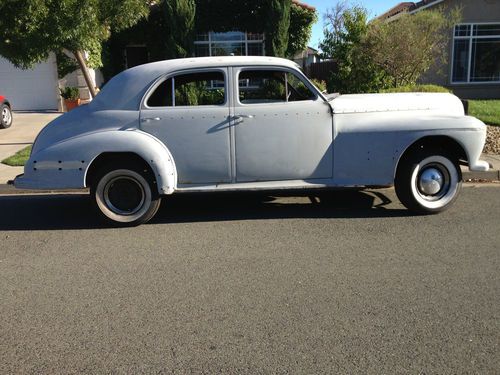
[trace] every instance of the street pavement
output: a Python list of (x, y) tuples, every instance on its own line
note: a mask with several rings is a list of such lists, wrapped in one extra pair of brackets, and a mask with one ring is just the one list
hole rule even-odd
[(308, 196), (275, 197), (262, 194), (179, 195), (164, 200), (158, 216), (149, 224), (127, 229), (101, 228), (90, 209), (87, 195), (0, 196), (0, 373), (193, 373), (256, 374), (279, 373), (318, 374), (497, 374), (500, 367), (500, 186), (491, 184), (465, 186), (456, 204), (447, 212), (431, 216), (412, 216), (398, 202), (392, 189), (372, 190), (365, 192), (323, 192)]

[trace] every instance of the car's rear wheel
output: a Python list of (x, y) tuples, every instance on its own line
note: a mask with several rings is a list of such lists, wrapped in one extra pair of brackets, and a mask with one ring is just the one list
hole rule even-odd
[(456, 160), (452, 157), (441, 151), (425, 150), (421, 150), (406, 157), (401, 161), (397, 171), (395, 182), (395, 188), (398, 198), (404, 206), (413, 211), (418, 213), (427, 214), (437, 213), (448, 209), (455, 201), (461, 188), (462, 181), (461, 171)]
[(13, 115), (12, 117), (12, 112), (9, 106), (3, 103), (0, 107), (0, 128), (4, 129), (8, 128), (12, 125)]
[(109, 223), (120, 226), (132, 226), (141, 224), (147, 222), (156, 214), (161, 202), (161, 198), (155, 188), (147, 169), (136, 167), (109, 166), (100, 170), (97, 174), (91, 186), (91, 192), (96, 209), (100, 213), (102, 218)]

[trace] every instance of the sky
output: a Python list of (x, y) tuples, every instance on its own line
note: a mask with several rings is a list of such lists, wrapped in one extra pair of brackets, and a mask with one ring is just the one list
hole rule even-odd
[[(300, 0), (303, 2), (316, 8), (318, 15), (318, 22), (314, 25), (311, 39), (309, 43), (311, 47), (317, 48), (319, 40), (323, 37), (323, 16), (326, 12), (326, 10), (332, 7), (336, 2), (336, 0)], [(351, 3), (359, 4), (369, 10), (371, 18), (381, 14), (401, 2), (400, 0), (355, 0)]]

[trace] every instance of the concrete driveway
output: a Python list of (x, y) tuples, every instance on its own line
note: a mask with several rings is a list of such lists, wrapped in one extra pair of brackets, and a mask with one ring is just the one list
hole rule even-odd
[[(51, 121), (61, 115), (61, 113), (55, 112), (15, 112), (12, 127), (0, 130), (0, 161), (14, 154), (18, 151), (33, 143), (36, 137), (42, 128)], [(13, 178), (18, 174), (23, 173), (23, 167), (10, 167), (0, 163), (0, 184), (6, 183), (6, 181)]]

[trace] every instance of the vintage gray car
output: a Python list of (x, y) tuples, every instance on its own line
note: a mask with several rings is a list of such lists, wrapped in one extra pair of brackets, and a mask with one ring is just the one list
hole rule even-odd
[(180, 59), (147, 64), (127, 70), (113, 78), (93, 101), (56, 119), (42, 130), (35, 142), (23, 175), (15, 179), (15, 187), (33, 189), (69, 189), (89, 187), (96, 207), (105, 219), (120, 225), (135, 225), (149, 221), (158, 210), (162, 196), (180, 192), (203, 192), (241, 190), (337, 188), (394, 185), (400, 201), (416, 213), (435, 213), (448, 208), (456, 198), (461, 186), (461, 163), (476, 171), (488, 171), (488, 163), (479, 160), (486, 136), (486, 127), (481, 121), (465, 115), (462, 101), (450, 94), (382, 94), (325, 96), (307, 79), (295, 63), (278, 57), (219, 57)]

